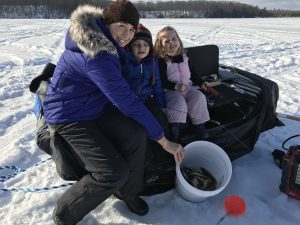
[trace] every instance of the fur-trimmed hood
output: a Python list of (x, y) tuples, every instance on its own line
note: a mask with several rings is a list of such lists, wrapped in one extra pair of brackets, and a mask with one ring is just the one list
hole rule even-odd
[(101, 21), (102, 15), (103, 17), (102, 9), (93, 6), (87, 5), (83, 5), (85, 6), (80, 6), (72, 13), (71, 18), (71, 23), (69, 33), (71, 40), (75, 42), (80, 50), (89, 56), (94, 57), (101, 51), (106, 51), (111, 54), (118, 55), (117, 48), (103, 31), (105, 26), (105, 24)]

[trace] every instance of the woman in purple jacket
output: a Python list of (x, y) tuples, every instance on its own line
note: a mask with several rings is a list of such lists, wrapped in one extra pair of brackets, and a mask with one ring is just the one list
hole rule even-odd
[(136, 96), (122, 76), (120, 66), (120, 59), (124, 54), (123, 47), (132, 39), (139, 20), (139, 15), (137, 10), (131, 2), (123, 0), (119, 0), (110, 3), (103, 11), (91, 6), (81, 6), (74, 11), (71, 16), (71, 24), (66, 36), (65, 49), (57, 64), (43, 107), (45, 118), (51, 129), (58, 133), (70, 146), (71, 152), (77, 160), (78, 165), (87, 171), (86, 175), (65, 192), (59, 200), (53, 214), (55, 224), (75, 224), (79, 221), (88, 213), (113, 194), (118, 198), (124, 201), (132, 212), (144, 216), (148, 211), (147, 203), (137, 195), (142, 185), (145, 152), (147, 136), (156, 141), (168, 152), (174, 155), (175, 161), (179, 164), (183, 157), (183, 149), (181, 145), (168, 141), (164, 136), (161, 126), (143, 104)]

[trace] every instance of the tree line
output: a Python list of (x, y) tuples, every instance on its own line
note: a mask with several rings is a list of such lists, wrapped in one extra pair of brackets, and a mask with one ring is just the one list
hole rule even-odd
[[(146, 18), (242, 18), (265, 17), (300, 17), (300, 11), (278, 10), (266, 10), (268, 9), (236, 2), (220, 1), (213, 1), (199, 0), (197, 1), (164, 1), (150, 2), (140, 1), (134, 4), (139, 10), (141, 17)], [(69, 0), (65, 1), (53, 0), (0, 0), (0, 18), (69, 18), (71, 13), (78, 5), (89, 4), (103, 8), (111, 1), (107, 0)]]

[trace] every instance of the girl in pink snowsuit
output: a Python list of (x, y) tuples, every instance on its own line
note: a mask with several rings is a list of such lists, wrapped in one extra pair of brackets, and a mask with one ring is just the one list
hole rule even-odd
[[(194, 86), (192, 86), (191, 75), (188, 62), (188, 56), (185, 54), (182, 42), (179, 37), (175, 29), (169, 26), (167, 26), (158, 32), (154, 46), (156, 54), (160, 59), (159, 64), (160, 72), (163, 86), (166, 91), (165, 95), (168, 121), (171, 126), (171, 134), (173, 141), (178, 141), (180, 128), (182, 124), (186, 124), (187, 115), (189, 115), (192, 123), (196, 128), (201, 139), (209, 137), (203, 124), (210, 119), (207, 107), (206, 96)], [(201, 88), (206, 88), (203, 84)]]

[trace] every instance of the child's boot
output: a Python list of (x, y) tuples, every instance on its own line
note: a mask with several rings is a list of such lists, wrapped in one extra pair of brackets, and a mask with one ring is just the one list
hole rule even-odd
[(178, 123), (171, 123), (170, 126), (171, 124), (170, 133), (170, 140), (177, 143), (179, 141), (180, 129), (180, 124)]
[(205, 124), (199, 124), (194, 126), (196, 127), (199, 137), (201, 138), (199, 139), (206, 139), (210, 136), (209, 135), (204, 125)]

